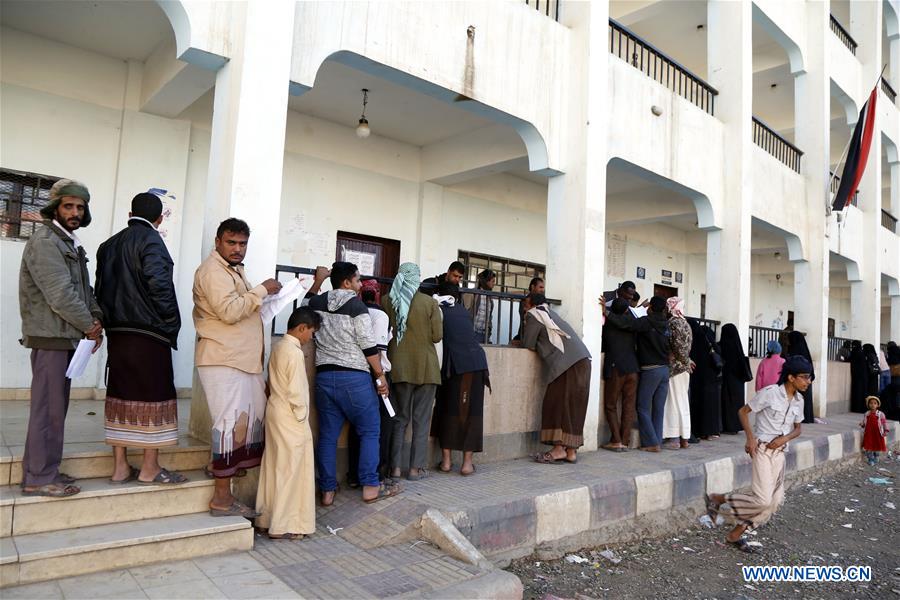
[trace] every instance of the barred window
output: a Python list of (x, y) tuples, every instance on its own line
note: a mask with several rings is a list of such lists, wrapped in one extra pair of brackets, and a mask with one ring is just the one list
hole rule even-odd
[(546, 269), (544, 265), (513, 259), (462, 250), (458, 251), (458, 260), (467, 266), (466, 281), (467, 286), (475, 287), (478, 273), (486, 269), (494, 271), (497, 275), (497, 281), (493, 291), (513, 293), (526, 293), (533, 277), (544, 277)]
[(61, 178), (0, 168), (0, 238), (9, 239), (27, 240), (33, 233), (37, 224), (41, 223), (42, 219), (39, 210), (49, 203), (49, 189)]

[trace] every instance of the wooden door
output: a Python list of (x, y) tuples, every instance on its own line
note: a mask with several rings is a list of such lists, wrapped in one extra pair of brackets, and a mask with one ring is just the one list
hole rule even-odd
[[(369, 276), (393, 278), (399, 269), (400, 241), (354, 233), (339, 231), (337, 235), (336, 250), (336, 261), (343, 261), (349, 258), (359, 267), (361, 276)], [(390, 286), (382, 285), (382, 293), (386, 293)]]
[(653, 294), (662, 298), (667, 299), (678, 295), (678, 288), (664, 285), (654, 284)]

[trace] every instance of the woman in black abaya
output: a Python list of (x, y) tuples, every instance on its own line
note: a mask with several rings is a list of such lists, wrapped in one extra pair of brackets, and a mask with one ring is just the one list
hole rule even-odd
[(851, 380), (851, 387), (850, 408), (851, 412), (860, 413), (864, 413), (868, 410), (865, 399), (867, 395), (868, 385), (868, 371), (866, 358), (860, 341), (854, 340), (851, 345), (850, 358), (849, 357)]
[(707, 326), (701, 326), (697, 320), (688, 318), (692, 333), (692, 343), (690, 357), (696, 366), (690, 378), (690, 399), (691, 429), (693, 436), (705, 439), (718, 437), (721, 431), (721, 399), (722, 379), (721, 360), (715, 340), (715, 333)]
[[(790, 356), (801, 356), (808, 360), (813, 367), (810, 374), (810, 382), (815, 381), (815, 374), (814, 365), (804, 336), (801, 332), (795, 331), (791, 331), (788, 338)], [(804, 393), (803, 391), (804, 405), (804, 418), (803, 423), (810, 424), (815, 422), (813, 412), (813, 387), (812, 382)]]
[(724, 364), (721, 393), (722, 413), (722, 428), (724, 433), (737, 434), (743, 430), (738, 414), (739, 409), (745, 404), (745, 384), (753, 379), (753, 375), (750, 371), (747, 357), (744, 353), (739, 333), (735, 325), (728, 323), (723, 326), (719, 344), (721, 348), (722, 357)]

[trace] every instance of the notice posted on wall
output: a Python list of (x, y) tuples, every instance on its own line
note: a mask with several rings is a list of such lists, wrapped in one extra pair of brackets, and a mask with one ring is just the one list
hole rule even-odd
[(348, 249), (342, 245), (342, 260), (357, 265), (360, 275), (365, 276), (374, 276), (376, 254), (360, 251)]
[(606, 254), (607, 274), (612, 277), (625, 278), (626, 258), (626, 251), (627, 237), (623, 235), (612, 233), (607, 233)]

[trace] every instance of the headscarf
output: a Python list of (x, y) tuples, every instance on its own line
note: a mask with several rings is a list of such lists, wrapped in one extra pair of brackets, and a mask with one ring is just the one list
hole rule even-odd
[(374, 293), (375, 297), (375, 303), (380, 304), (380, 298), (381, 290), (379, 282), (375, 279), (366, 279), (361, 282), (360, 298), (362, 296), (362, 292), (366, 291), (370, 291)]
[(407, 326), (407, 319), (410, 305), (421, 284), (421, 276), (419, 266), (414, 263), (407, 262), (400, 265), (399, 270), (394, 279), (389, 295), (396, 317), (396, 332), (398, 345), (402, 340)]
[(669, 312), (672, 317), (681, 318), (685, 318), (684, 312), (684, 302), (683, 298), (677, 297), (671, 297), (667, 299), (667, 307)]
[(738, 365), (745, 357), (741, 340), (740, 335), (735, 325), (731, 323), (723, 325), (719, 343), (722, 357), (728, 367), (730, 372), (734, 365)]
[(767, 344), (766, 349), (768, 353), (775, 354), (780, 354), (782, 350), (781, 344), (776, 340), (770, 340)]
[(565, 353), (564, 344), (562, 338), (570, 338), (570, 336), (555, 323), (549, 313), (549, 308), (547, 304), (543, 304), (532, 308), (526, 313), (533, 317), (546, 328), (549, 340), (553, 346), (557, 348), (561, 353)]
[(60, 204), (63, 197), (70, 196), (78, 197), (84, 200), (85, 204), (85, 211), (81, 222), (80, 227), (85, 227), (89, 225), (91, 221), (91, 214), (89, 209), (90, 195), (89, 191), (85, 184), (71, 179), (59, 179), (51, 188), (49, 192), (49, 200), (48, 204), (41, 208), (40, 213), (44, 218), (52, 220), (56, 218), (56, 212)]

